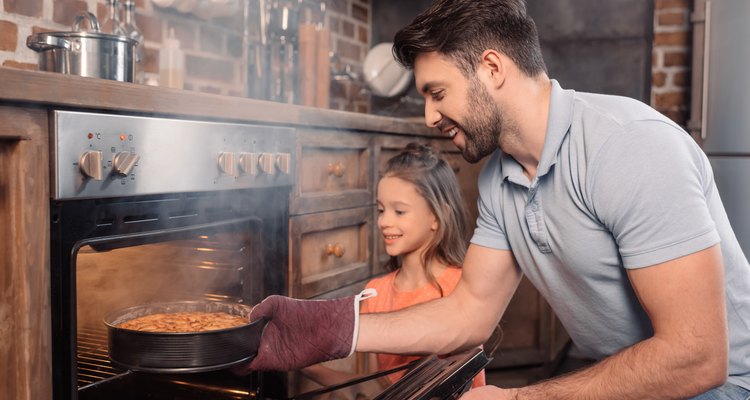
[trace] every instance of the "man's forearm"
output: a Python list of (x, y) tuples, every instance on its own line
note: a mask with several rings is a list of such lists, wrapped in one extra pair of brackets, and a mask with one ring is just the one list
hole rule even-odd
[(679, 349), (680, 345), (675, 345), (656, 338), (651, 338), (624, 350), (582, 370), (527, 387), (514, 390), (513, 399), (616, 399), (620, 400), (635, 399), (639, 400), (652, 399), (679, 399), (695, 396), (721, 384), (726, 377), (725, 369), (718, 366), (709, 351)]
[(474, 318), (466, 318), (468, 308), (461, 307), (454, 301), (445, 298), (413, 306), (396, 312), (367, 314), (360, 315), (360, 327), (356, 350), (363, 352), (374, 352), (400, 354), (446, 354), (456, 350), (475, 346), (481, 344), (491, 332), (496, 321), (491, 317), (481, 316)]
[(448, 296), (391, 313), (361, 315), (357, 347), (357, 351), (368, 352), (384, 352), (398, 354), (447, 354), (456, 350), (473, 347), (483, 343), (489, 336), (505, 311), (522, 277), (510, 251), (502, 251), (471, 245), (468, 250), (463, 269), (462, 278), (452, 293)]

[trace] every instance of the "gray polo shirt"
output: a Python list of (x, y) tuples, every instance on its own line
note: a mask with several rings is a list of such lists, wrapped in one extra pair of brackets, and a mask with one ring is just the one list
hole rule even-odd
[(727, 309), (730, 334), (730, 382), (750, 389), (750, 269), (731, 228), (717, 191), (708, 159), (688, 134), (677, 125), (645, 104), (629, 98), (563, 90), (554, 80), (545, 142), (536, 177), (530, 182), (514, 159), (498, 150), (488, 160), (480, 175), (477, 225), (471, 243), (485, 247), (511, 250), (525, 275), (548, 301), (580, 350), (591, 358), (600, 359), (654, 335), (651, 323), (636, 297), (626, 274), (626, 269), (642, 268), (677, 258), (721, 243), (725, 269)]

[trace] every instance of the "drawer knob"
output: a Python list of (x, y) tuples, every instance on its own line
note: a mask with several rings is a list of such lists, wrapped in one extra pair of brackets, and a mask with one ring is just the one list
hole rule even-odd
[(341, 244), (337, 243), (335, 244), (327, 244), (325, 249), (326, 255), (334, 255), (334, 256), (339, 258), (343, 256), (345, 252), (344, 248)]
[(329, 175), (333, 175), (337, 177), (341, 177), (343, 176), (345, 171), (343, 165), (339, 162), (334, 163), (336, 164), (328, 164), (328, 171)]

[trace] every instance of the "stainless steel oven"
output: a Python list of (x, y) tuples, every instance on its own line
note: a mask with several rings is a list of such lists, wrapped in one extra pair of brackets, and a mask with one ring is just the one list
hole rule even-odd
[[(66, 111), (53, 112), (51, 231), (51, 266), (53, 383), (54, 399), (116, 398), (124, 381), (136, 388), (141, 398), (181, 398), (170, 394), (154, 397), (170, 385), (151, 385), (152, 375), (131, 372), (112, 363), (108, 356), (106, 327), (102, 321), (108, 313), (134, 305), (174, 301), (209, 301), (254, 304), (270, 294), (285, 294), (288, 269), (288, 209), (290, 189), (294, 181), (295, 130), (282, 127)], [(182, 374), (180, 380), (186, 382), (174, 393), (212, 393), (213, 398), (231, 398), (238, 387), (253, 396), (269, 381), (269, 394), (285, 396), (283, 376), (270, 374), (208, 379), (200, 374)], [(223, 373), (204, 368), (209, 376)]]
[(286, 294), (289, 267), (288, 218), (289, 196), (295, 177), (295, 130), (283, 127), (57, 110), (53, 112), (51, 228), (51, 283), (53, 390), (54, 400), (119, 399), (320, 399), (365, 388), (368, 399), (453, 399), (489, 361), (480, 350), (442, 359), (431, 356), (409, 366), (410, 372), (389, 388), (375, 387), (378, 374), (311, 393), (289, 393), (286, 373), (257, 373), (238, 377), (229, 371), (230, 364), (159, 373), (124, 367), (109, 360), (106, 316), (111, 312), (138, 305), (176, 301), (193, 301), (255, 304), (270, 294)]

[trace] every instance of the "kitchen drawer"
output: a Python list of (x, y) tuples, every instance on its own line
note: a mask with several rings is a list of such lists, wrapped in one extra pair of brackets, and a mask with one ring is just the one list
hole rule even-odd
[(290, 267), (290, 296), (298, 298), (310, 298), (368, 278), (370, 274), (372, 247), (373, 206), (295, 216), (290, 219)]
[(292, 194), (289, 212), (294, 215), (348, 208), (372, 204), (373, 194), (373, 158), (371, 142), (371, 135), (356, 132), (303, 129), (299, 129), (297, 137), (297, 181)]

